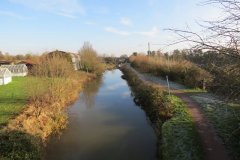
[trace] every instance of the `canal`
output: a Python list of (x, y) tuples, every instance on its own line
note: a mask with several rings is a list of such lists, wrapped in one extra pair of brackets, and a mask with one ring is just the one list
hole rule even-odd
[(157, 144), (157, 138), (144, 111), (133, 102), (133, 97), (131, 96), (131, 92), (126, 81), (121, 78), (122, 72), (118, 69), (113, 71), (107, 71), (101, 79), (89, 83), (81, 94), (79, 99), (68, 109), (69, 121), (69, 126), (63, 131), (61, 135), (51, 138), (46, 148), (46, 152), (45, 159), (48, 160), (125, 160), (156, 160)]

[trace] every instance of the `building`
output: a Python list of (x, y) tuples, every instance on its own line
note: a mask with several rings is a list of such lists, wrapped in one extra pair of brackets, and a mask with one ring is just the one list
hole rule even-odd
[(25, 64), (27, 66), (28, 70), (31, 70), (36, 64), (37, 66), (37, 64), (30, 60), (23, 60), (17, 63), (18, 64)]
[(6, 68), (0, 68), (0, 85), (5, 85), (11, 82), (12, 82), (12, 75), (10, 71)]
[(1, 68), (7, 68), (12, 74), (12, 76), (26, 76), (28, 73), (28, 69), (26, 65), (24, 64), (17, 64), (15, 65), (1, 65)]
[(8, 65), (13, 64), (13, 62), (5, 60), (0, 60), (0, 66), (3, 65)]
[(78, 70), (82, 69), (80, 67), (80, 56), (77, 54), (66, 52), (57, 50), (49, 53), (47, 54), (51, 57), (58, 56), (64, 58), (65, 58), (70, 62), (72, 63), (74, 70)]
[(80, 70), (81, 69), (80, 62), (80, 56), (76, 54), (70, 53), (71, 59), (72, 57), (72, 63), (75, 71), (76, 70)]

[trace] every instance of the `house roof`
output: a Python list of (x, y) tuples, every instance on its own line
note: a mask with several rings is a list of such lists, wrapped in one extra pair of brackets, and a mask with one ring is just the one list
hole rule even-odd
[(13, 62), (5, 60), (0, 60), (0, 64), (11, 64)]
[(28, 72), (27, 66), (24, 64), (18, 64), (16, 65), (2, 65), (1, 68), (6, 68), (13, 73), (23, 73)]
[(0, 68), (0, 78), (4, 77), (11, 76), (11, 72), (6, 68)]
[(30, 60), (22, 60), (17, 63), (19, 64), (25, 64), (32, 65), (36, 65), (36, 63)]

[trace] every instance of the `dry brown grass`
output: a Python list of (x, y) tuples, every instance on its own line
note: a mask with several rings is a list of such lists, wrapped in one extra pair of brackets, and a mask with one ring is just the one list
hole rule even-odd
[(61, 56), (56, 54), (52, 56), (44, 55), (40, 57), (39, 64), (33, 67), (33, 68), (31, 71), (31, 75), (41, 77), (55, 77), (53, 78), (60, 77), (68, 77), (72, 75), (73, 71), (73, 65), (69, 62), (67, 58)]
[(84, 73), (78, 73), (75, 78), (71, 77), (71, 79), (53, 79), (43, 78), (36, 82), (39, 84), (29, 84), (29, 88), (34, 95), (30, 99), (26, 110), (21, 114), (9, 123), (6, 129), (9, 130), (16, 130), (20, 131), (39, 137), (45, 142), (51, 134), (59, 132), (62, 129), (66, 127), (67, 123), (67, 116), (64, 111), (66, 107), (72, 103), (78, 98), (80, 90), (83, 88), (85, 82), (90, 80), (90, 77), (94, 78), (92, 75)]
[(44, 143), (50, 135), (58, 132), (62, 129), (66, 127), (67, 123), (67, 116), (64, 111), (66, 107), (75, 101), (79, 96), (79, 92), (83, 88), (85, 83), (96, 76), (84, 72), (74, 71), (69, 62), (59, 57), (50, 58), (44, 58), (41, 64), (35, 68), (33, 68), (34, 74), (37, 77), (32, 77), (36, 80), (26, 83), (29, 85), (26, 88), (28, 92), (30, 92), (31, 97), (30, 97), (27, 108), (24, 112), (14, 119), (15, 120), (10, 121), (5, 130), (10, 131), (15, 130), (19, 131), (35, 136), (39, 137)]
[(200, 68), (194, 64), (186, 60), (168, 60), (164, 57), (154, 56), (156, 57), (140, 55), (138, 56), (134, 56), (130, 57), (130, 61), (134, 67), (138, 68), (139, 69), (143, 72), (151, 73), (160, 76), (164, 77), (168, 74), (169, 79), (181, 83), (190, 87), (195, 87), (193, 88), (202, 87), (203, 83), (203, 79), (206, 83), (211, 83), (211, 75), (206, 71)]

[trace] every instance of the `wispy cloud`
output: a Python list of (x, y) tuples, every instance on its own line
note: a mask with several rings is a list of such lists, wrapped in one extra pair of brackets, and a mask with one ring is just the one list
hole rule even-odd
[(124, 17), (122, 17), (120, 21), (121, 24), (127, 26), (132, 26), (132, 22), (130, 18)]
[(110, 32), (116, 34), (125, 36), (129, 36), (131, 33), (127, 31), (123, 31), (115, 28), (113, 27), (107, 27), (104, 29), (108, 32)]
[(151, 30), (147, 31), (143, 31), (133, 32), (120, 30), (116, 28), (112, 27), (107, 27), (106, 26), (105, 31), (113, 33), (119, 35), (126, 36), (135, 35), (139, 35), (149, 37), (155, 37), (159, 35), (160, 31), (160, 29), (158, 27), (154, 26)]
[(11, 2), (17, 4), (33, 9), (41, 11), (43, 11), (56, 14), (62, 16), (69, 18), (75, 18), (78, 16), (76, 15), (81, 15), (85, 14), (85, 10), (81, 4), (76, 0), (8, 0)]
[(131, 93), (130, 91), (125, 91), (127, 92), (123, 92), (121, 95), (123, 99), (124, 98), (130, 97)]
[(5, 16), (10, 17), (21, 20), (24, 19), (26, 19), (26, 17), (20, 15), (14, 12), (10, 11), (0, 11), (0, 16)]
[(150, 31), (146, 31), (136, 32), (138, 34), (144, 36), (153, 37), (157, 36), (160, 32), (160, 29), (159, 28), (155, 26), (156, 27), (153, 27)]
[(96, 23), (92, 21), (86, 21), (85, 24), (88, 25), (92, 26), (96, 25)]
[(121, 87), (127, 85), (123, 82), (119, 83), (118, 83), (108, 86), (107, 89), (108, 90), (112, 91), (117, 89)]

